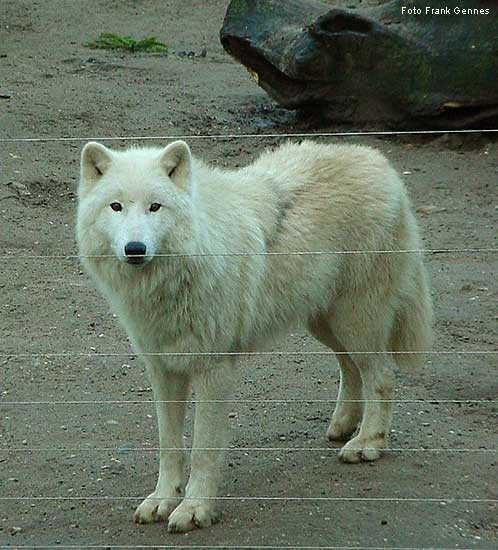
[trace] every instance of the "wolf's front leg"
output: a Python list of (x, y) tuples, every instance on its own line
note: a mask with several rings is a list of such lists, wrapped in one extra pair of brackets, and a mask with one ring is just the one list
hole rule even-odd
[(171, 512), (178, 504), (183, 496), (185, 484), (185, 458), (183, 450), (170, 450), (169, 449), (183, 449), (183, 433), (185, 414), (186, 400), (188, 396), (189, 382), (187, 378), (173, 374), (160, 366), (146, 364), (153, 391), (155, 401), (158, 422), (160, 451), (160, 464), (158, 481), (155, 490), (136, 509), (134, 518), (137, 523), (148, 523), (166, 520)]
[(196, 398), (196, 403), (193, 448), (191, 455), (191, 469), (190, 478), (186, 488), (185, 498), (179, 506), (170, 515), (168, 526), (169, 532), (184, 532), (197, 527), (206, 527), (217, 521), (218, 517), (213, 499), (217, 496), (218, 486), (223, 464), (225, 452), (229, 440), (228, 415), (230, 404), (226, 402), (232, 395), (234, 380), (234, 367), (231, 363), (225, 366), (218, 366), (209, 372), (197, 376), (193, 381)]

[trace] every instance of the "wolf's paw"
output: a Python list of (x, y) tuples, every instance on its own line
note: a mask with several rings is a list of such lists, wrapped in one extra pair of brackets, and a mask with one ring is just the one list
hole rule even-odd
[(381, 450), (386, 447), (386, 440), (380, 437), (367, 439), (356, 436), (347, 443), (341, 450), (338, 457), (344, 462), (349, 463), (357, 463), (363, 461), (376, 461), (381, 455)]
[(326, 433), (327, 437), (330, 441), (347, 441), (356, 430), (358, 423), (354, 418), (350, 417), (343, 417), (340, 419), (336, 419), (332, 418), (332, 420), (328, 428)]
[(134, 514), (134, 522), (142, 524), (165, 521), (181, 500), (180, 498), (164, 498), (160, 495), (154, 492), (145, 499), (137, 508)]
[(202, 528), (207, 527), (218, 522), (220, 517), (218, 513), (213, 508), (213, 503), (191, 499), (182, 501), (170, 515), (168, 523), (168, 532), (176, 533), (189, 531), (195, 528)]

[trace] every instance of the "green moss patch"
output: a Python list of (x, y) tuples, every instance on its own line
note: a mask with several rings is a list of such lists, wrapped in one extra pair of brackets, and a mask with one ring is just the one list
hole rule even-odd
[(169, 50), (167, 45), (158, 41), (155, 37), (148, 37), (142, 40), (138, 41), (133, 38), (112, 33), (101, 33), (99, 37), (94, 41), (86, 44), (87, 47), (96, 49), (119, 50), (127, 51), (133, 53), (137, 52), (160, 53), (165, 53)]

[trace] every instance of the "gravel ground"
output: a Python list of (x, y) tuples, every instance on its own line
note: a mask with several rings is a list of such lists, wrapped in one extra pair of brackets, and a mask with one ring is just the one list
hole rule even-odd
[[(228, 455), (223, 494), (248, 497), (222, 502), (223, 522), (211, 529), (169, 536), (164, 524), (139, 526), (132, 523), (133, 507), (154, 488), (157, 472), (157, 436), (151, 391), (142, 365), (131, 357), (86, 357), (87, 352), (132, 352), (126, 336), (74, 258), (22, 259), (28, 255), (74, 255), (75, 194), (81, 145), (87, 137), (306, 131), (306, 123), (276, 107), (241, 68), (224, 53), (217, 39), (227, 1), (45, 0), (2, 0), (0, 15), (0, 138), (78, 136), (82, 141), (0, 142), (0, 293), (0, 543), (4, 546), (111, 546), (192, 545), (198, 547), (330, 546), (498, 548), (498, 393), (497, 354), (445, 354), (429, 356), (420, 370), (400, 372), (390, 452), (375, 464), (343, 465), (337, 459), (337, 448), (324, 439), (337, 391), (338, 368), (331, 359), (272, 356), (242, 361), (243, 382), (231, 415), (234, 448)], [(497, 248), (498, 144), (490, 133), (468, 137), (347, 138), (380, 147), (404, 175), (424, 234), (424, 246), (431, 249)], [(497, 351), (498, 253), (458, 253), (426, 255), (436, 308), (436, 351)], [(220, 165), (241, 166), (281, 138), (190, 139), (194, 153)], [(125, 54), (85, 48), (84, 44), (106, 30), (140, 38), (153, 35), (170, 45), (169, 55)], [(322, 349), (309, 335), (292, 334), (275, 349), (303, 351)], [(35, 354), (40, 352), (69, 353), (64, 357), (8, 357), (4, 354)], [(260, 497), (310, 497), (306, 500), (256, 500)], [(279, 398), (298, 403), (263, 403), (250, 400)], [(124, 142), (103, 141), (119, 147)]]

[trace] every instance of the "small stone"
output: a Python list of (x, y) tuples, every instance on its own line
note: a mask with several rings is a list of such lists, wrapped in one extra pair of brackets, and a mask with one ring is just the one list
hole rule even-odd
[(126, 453), (130, 452), (133, 448), (133, 445), (130, 443), (124, 443), (117, 448), (117, 452), (120, 453)]
[(125, 472), (125, 467), (124, 465), (120, 463), (115, 462), (110, 465), (108, 469), (110, 473), (114, 475), (119, 475)]
[(31, 195), (31, 194), (26, 185), (13, 181), (9, 181), (3, 184), (13, 190), (22, 195), (28, 196)]
[(436, 213), (443, 212), (447, 210), (445, 207), (439, 207), (435, 205), (429, 205), (425, 206), (417, 207), (416, 212), (424, 215), (428, 215)]

